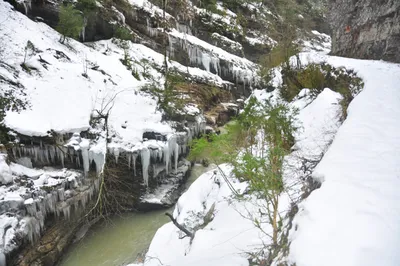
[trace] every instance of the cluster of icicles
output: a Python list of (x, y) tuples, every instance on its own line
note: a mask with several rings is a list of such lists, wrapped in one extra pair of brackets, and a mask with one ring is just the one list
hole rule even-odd
[[(176, 22), (176, 30), (184, 34), (184, 38), (179, 38), (168, 34), (169, 46), (169, 57), (174, 57), (174, 46), (177, 45), (188, 53), (189, 60), (191, 65), (205, 69), (206, 71), (217, 75), (221, 77), (224, 76), (232, 76), (232, 80), (234, 80), (236, 84), (240, 83), (244, 85), (244, 89), (247, 85), (250, 89), (255, 82), (254, 71), (255, 65), (248, 61), (248, 63), (238, 62), (234, 58), (238, 58), (232, 54), (232, 60), (225, 60), (224, 67), (221, 67), (221, 61), (219, 55), (213, 51), (209, 51), (202, 46), (188, 41), (186, 37), (188, 35), (193, 35), (190, 27)], [(147, 31), (150, 37), (157, 37), (160, 29), (151, 27), (149, 18), (147, 20)]]
[(44, 226), (44, 223), (47, 215), (54, 214), (57, 218), (62, 214), (66, 220), (70, 218), (72, 206), (75, 212), (79, 210), (84, 210), (88, 202), (96, 195), (99, 190), (100, 184), (100, 178), (95, 179), (94, 183), (89, 182), (87, 179), (83, 178), (80, 181), (82, 182), (79, 191), (67, 189), (68, 183), (63, 184), (67, 187), (55, 189), (49, 193), (42, 191), (40, 196), (37, 197), (33, 200), (24, 204), (29, 217), (25, 217), (22, 221), (25, 225), (27, 235), (30, 242), (33, 243), (39, 238)]
[[(139, 155), (141, 160), (143, 181), (147, 187), (149, 184), (149, 168), (152, 162), (158, 162), (162, 161), (165, 165), (165, 170), (167, 175), (173, 168), (177, 173), (178, 169), (178, 161), (180, 155), (186, 153), (188, 143), (192, 140), (193, 136), (197, 136), (201, 132), (205, 132), (205, 122), (201, 121), (189, 128), (187, 128), (187, 133), (184, 135), (177, 134), (169, 135), (166, 141), (148, 141), (147, 146), (141, 148), (139, 152), (126, 153), (129, 168), (133, 168), (134, 176), (136, 176), (136, 161)], [(112, 152), (115, 156), (115, 160), (118, 164), (118, 159), (120, 155), (120, 150), (117, 148), (112, 148)], [(153, 169), (154, 177), (158, 175)], [(181, 136), (185, 139), (180, 140)]]
[[(12, 148), (14, 158), (29, 157), (35, 162), (44, 165), (60, 165), (64, 167), (67, 160), (78, 168), (83, 167), (86, 174), (89, 170), (90, 164), (93, 160), (96, 165), (96, 169), (97, 173), (101, 172), (105, 159), (104, 153), (89, 151), (88, 147), (83, 147), (79, 150), (61, 145), (54, 145), (42, 144), (39, 146), (17, 146)], [(83, 157), (81, 161), (80, 155)]]

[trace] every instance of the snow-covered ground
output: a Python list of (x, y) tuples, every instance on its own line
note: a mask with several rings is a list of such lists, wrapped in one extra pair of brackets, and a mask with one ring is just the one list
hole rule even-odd
[(400, 122), (400, 65), (377, 61), (358, 60), (335, 57), (312, 55), (313, 60), (324, 60), (335, 66), (342, 66), (355, 69), (365, 82), (365, 88), (350, 104), (348, 117), (337, 133), (334, 142), (314, 172), (314, 176), (323, 182), (321, 188), (313, 192), (300, 206), (301, 211), (294, 220), (296, 230), (291, 232), (290, 260), (300, 266), (332, 266), (336, 265), (351, 266), (400, 266), (400, 254), (397, 249), (400, 244)]

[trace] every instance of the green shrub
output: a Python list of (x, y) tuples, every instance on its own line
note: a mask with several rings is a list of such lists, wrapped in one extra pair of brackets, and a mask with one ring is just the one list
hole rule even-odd
[(135, 67), (132, 71), (132, 74), (135, 78), (136, 79), (140, 81), (141, 79), (139, 74), (136, 68)]
[(114, 32), (114, 37), (123, 40), (132, 40), (132, 35), (130, 30), (126, 28), (121, 26), (117, 26)]
[(56, 30), (62, 34), (60, 41), (63, 44), (65, 41), (67, 36), (68, 37), (76, 39), (77, 39), (82, 30), (83, 26), (83, 19), (81, 14), (78, 10), (74, 9), (73, 5), (71, 4), (67, 4), (69, 5), (61, 5), (60, 11), (59, 14), (59, 22), (56, 28)]
[(96, 0), (78, 0), (77, 5), (76, 3), (76, 8), (81, 11), (82, 11), (85, 16), (86, 16), (95, 11), (97, 7), (96, 2)]
[(363, 89), (364, 85), (362, 79), (357, 76), (356, 72), (342, 68), (337, 68), (325, 63), (320, 64), (310, 64), (302, 68), (297, 69), (293, 68), (283, 68), (281, 72), (282, 74), (282, 84), (279, 89), (280, 96), (284, 99), (289, 102), (293, 100), (303, 88), (310, 88), (311, 96), (315, 98), (320, 92), (326, 88), (330, 88), (332, 90), (341, 94), (343, 98), (340, 103), (342, 107), (342, 119), (345, 119), (347, 115), (347, 107), (356, 95)]
[(167, 80), (165, 84), (163, 85), (155, 81), (142, 87), (141, 90), (142, 91), (149, 94), (154, 97), (157, 101), (158, 109), (164, 113), (164, 119), (173, 120), (180, 120), (182, 115), (184, 115), (183, 109), (185, 105), (185, 100), (181, 97), (182, 93), (177, 89), (177, 84), (184, 81), (184, 78), (178, 74), (173, 72), (169, 72), (166, 78)]

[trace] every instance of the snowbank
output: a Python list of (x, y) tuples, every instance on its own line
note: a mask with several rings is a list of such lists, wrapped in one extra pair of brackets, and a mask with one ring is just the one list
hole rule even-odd
[(311, 54), (303, 54), (303, 56), (313, 61), (324, 61), (337, 67), (342, 66), (355, 69), (365, 82), (365, 88), (350, 105), (347, 119), (339, 130), (332, 145), (316, 169), (314, 176), (323, 181), (321, 188), (313, 192), (301, 205), (301, 210), (294, 220), (296, 230), (291, 231), (290, 260), (298, 266), (376, 266), (380, 265), (391, 266), (400, 265), (400, 254), (397, 249), (400, 244), (400, 160), (400, 140), (399, 136), (400, 128), (399, 118), (400, 114), (400, 65), (376, 61), (355, 60)]

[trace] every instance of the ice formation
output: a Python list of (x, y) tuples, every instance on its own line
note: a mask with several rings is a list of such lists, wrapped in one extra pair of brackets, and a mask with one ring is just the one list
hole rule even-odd
[(142, 168), (142, 172), (144, 183), (147, 187), (149, 183), (149, 173), (148, 171), (150, 163), (150, 150), (146, 147), (141, 150), (141, 158)]

